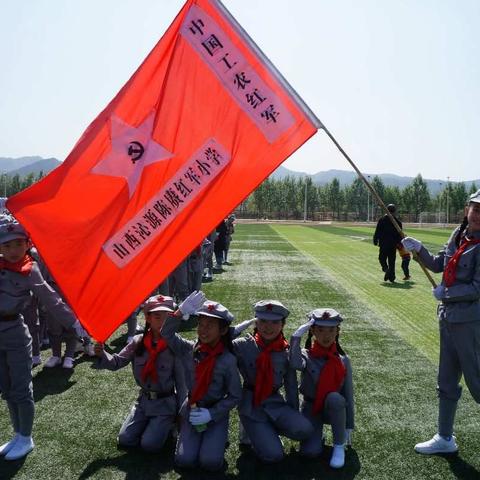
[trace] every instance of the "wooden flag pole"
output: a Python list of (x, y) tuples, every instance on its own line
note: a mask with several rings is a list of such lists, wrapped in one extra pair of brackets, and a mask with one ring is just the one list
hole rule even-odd
[[(383, 209), (398, 232), (403, 239), (405, 235), (394, 217), (390, 212), (376, 191), (373, 187), (364, 176), (333, 136), (323, 124), (322, 126), (325, 132), (346, 159), (354, 169), (360, 178), (376, 199), (378, 203)], [(421, 267), (424, 273), (427, 277), (431, 284), (434, 288), (437, 286), (435, 281), (428, 270), (426, 268), (424, 264), (418, 256), (416, 251), (412, 251), (413, 257), (418, 263)]]

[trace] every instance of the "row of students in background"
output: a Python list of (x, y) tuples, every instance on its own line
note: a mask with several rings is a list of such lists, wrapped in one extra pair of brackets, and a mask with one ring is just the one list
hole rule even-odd
[[(95, 346), (95, 352), (100, 358), (99, 367), (115, 370), (131, 363), (135, 379), (140, 388), (139, 396), (120, 429), (118, 442), (123, 447), (139, 446), (149, 451), (159, 451), (174, 428), (177, 411), (181, 420), (175, 451), (175, 463), (182, 467), (201, 467), (208, 470), (222, 469), (228, 436), (229, 416), (232, 409), (238, 408), (244, 442), (248, 442), (259, 459), (268, 463), (278, 462), (285, 456), (280, 435), (300, 441), (300, 454), (310, 457), (317, 457), (323, 449), (323, 424), (332, 424), (334, 446), (330, 465), (335, 468), (343, 467), (345, 459), (345, 444), (349, 441), (354, 424), (354, 406), (351, 367), (348, 358), (338, 344), (339, 325), (342, 320), (338, 313), (330, 309), (318, 309), (310, 313), (308, 322), (294, 333), (290, 347), (283, 334), (283, 328), (289, 313), (285, 306), (274, 300), (259, 301), (254, 306), (255, 317), (232, 327), (233, 316), (228, 309), (219, 303), (206, 300), (201, 292), (194, 292), (177, 307), (171, 297), (156, 295), (145, 301), (146, 328), (143, 335), (139, 335), (118, 354), (108, 354), (100, 343)], [(177, 334), (182, 317), (191, 314), (198, 314), (197, 341), (188, 340)], [(300, 411), (296, 370), (301, 371), (300, 391), (303, 395), (303, 404)], [(300, 345), (301, 336), (309, 331), (309, 345), (303, 350)], [(250, 324), (255, 327), (252, 335), (239, 336)]]
[[(222, 270), (222, 265), (229, 264), (227, 260), (230, 245), (234, 231), (235, 214), (230, 214), (227, 219), (223, 220), (216, 229), (209, 234), (176, 268), (162, 283), (152, 294), (156, 293), (174, 298), (178, 302), (182, 302), (190, 293), (201, 290), (202, 282), (209, 282), (213, 280), (213, 272)], [(141, 305), (132, 312), (126, 321), (127, 327), (127, 342), (131, 341), (136, 333), (142, 331), (142, 327), (138, 325), (137, 317), (141, 310)], [(213, 258), (214, 253), (216, 261), (214, 266)]]

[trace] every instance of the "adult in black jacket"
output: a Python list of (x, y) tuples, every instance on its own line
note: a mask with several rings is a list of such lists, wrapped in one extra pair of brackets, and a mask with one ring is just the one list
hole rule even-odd
[[(398, 232), (387, 214), (378, 221), (374, 235), (373, 240), (374, 245), (379, 246), (379, 259), (383, 272), (385, 272), (384, 279), (385, 281), (389, 280), (392, 284), (395, 280), (395, 269), (396, 249), (397, 245), (401, 240), (401, 234)], [(387, 208), (389, 212), (393, 215), (395, 214), (396, 208), (394, 204), (389, 204)], [(394, 216), (401, 230), (403, 224)]]

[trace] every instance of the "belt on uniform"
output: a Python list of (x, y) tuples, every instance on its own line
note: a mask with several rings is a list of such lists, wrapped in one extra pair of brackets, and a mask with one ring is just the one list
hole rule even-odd
[(141, 392), (144, 395), (150, 400), (154, 400), (166, 398), (171, 396), (175, 394), (175, 392), (172, 388), (172, 390), (168, 392), (162, 392), (147, 390), (142, 389)]
[(11, 315), (0, 315), (0, 322), (14, 321), (20, 319), (20, 315), (18, 314), (13, 314)]

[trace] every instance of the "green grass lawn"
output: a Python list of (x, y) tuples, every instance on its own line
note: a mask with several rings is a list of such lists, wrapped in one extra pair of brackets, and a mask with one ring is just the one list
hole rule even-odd
[[(466, 389), (457, 414), (456, 431), (460, 449), (459, 455), (426, 457), (414, 454), (413, 443), (429, 438), (435, 431), (437, 406), (435, 391), (438, 339), (435, 304), (429, 283), (417, 264), (411, 263), (412, 278), (410, 282), (385, 283), (377, 260), (378, 250), (372, 244), (373, 229), (368, 227), (281, 225), (240, 225), (236, 229), (230, 259), (233, 264), (203, 288), (208, 297), (227, 305), (239, 321), (252, 317), (252, 304), (259, 299), (274, 298), (281, 300), (292, 311), (285, 328), (288, 335), (305, 320), (305, 314), (315, 307), (333, 307), (343, 314), (345, 321), (342, 327), (341, 344), (352, 358), (356, 404), (356, 427), (353, 446), (348, 452), (346, 466), (340, 472), (328, 468), (329, 447), (323, 457), (314, 461), (305, 461), (296, 454), (296, 443), (285, 439), (286, 459), (277, 466), (261, 466), (250, 451), (238, 451), (238, 415), (234, 413), (231, 420), (230, 445), (226, 453), (228, 467), (225, 473), (216, 475), (176, 470), (172, 465), (173, 444), (166, 446), (162, 454), (150, 455), (137, 451), (118, 451), (115, 441), (119, 428), (137, 393), (129, 367), (118, 372), (94, 371), (91, 361), (82, 357), (71, 375), (59, 369), (35, 371), (34, 385), (37, 410), (34, 429), (35, 449), (24, 461), (8, 464), (0, 458), (0, 478), (39, 479), (156, 479), (160, 478), (297, 479), (462, 479), (480, 478), (480, 437), (479, 410)], [(410, 232), (434, 252), (447, 240), (450, 231), (418, 229)], [(11, 434), (5, 403), (0, 403), (0, 434), (2, 439)], [(119, 350), (125, 340), (124, 327), (109, 342), (113, 350)], [(397, 278), (403, 277), (397, 263)], [(327, 446), (332, 441), (327, 429)], [(194, 331), (184, 333), (192, 338)]]

